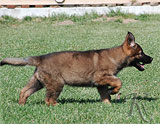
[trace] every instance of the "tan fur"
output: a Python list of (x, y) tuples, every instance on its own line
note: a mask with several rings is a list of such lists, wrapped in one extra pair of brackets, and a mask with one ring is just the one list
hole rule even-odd
[[(136, 59), (140, 59), (140, 55), (138, 55), (142, 50), (140, 46), (134, 42), (134, 36), (130, 33), (128, 33), (125, 40), (123, 44), (119, 46), (114, 48), (97, 50), (83, 51), (70, 51), (53, 53), (45, 55), (33, 57), (30, 57), (27, 59), (11, 58), (13, 59), (7, 58), (2, 60), (0, 64), (1, 66), (6, 64), (11, 65), (32, 65), (37, 67), (34, 74), (28, 83), (21, 91), (20, 95), (19, 104), (25, 104), (28, 97), (35, 92), (46, 86), (46, 101), (45, 99), (47, 105), (56, 105), (58, 96), (59, 96), (62, 90), (64, 85), (77, 86), (86, 86), (97, 87), (99, 93), (102, 101), (106, 103), (110, 103), (110, 99), (111, 99), (110, 95), (118, 93), (121, 87), (122, 87), (122, 83), (120, 79), (116, 76), (119, 71), (128, 66), (137, 66)], [(148, 57), (148, 64), (153, 60)], [(109, 85), (112, 88), (108, 88)]]

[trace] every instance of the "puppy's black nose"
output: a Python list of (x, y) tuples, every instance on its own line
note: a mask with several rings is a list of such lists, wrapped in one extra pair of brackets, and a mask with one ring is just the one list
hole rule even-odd
[(150, 60), (152, 63), (153, 58), (151, 56)]

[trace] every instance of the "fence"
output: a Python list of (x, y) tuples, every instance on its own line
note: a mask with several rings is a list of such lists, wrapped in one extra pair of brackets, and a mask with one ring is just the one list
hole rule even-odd
[(27, 16), (36, 17), (49, 17), (54, 15), (55, 14), (65, 14), (70, 16), (72, 15), (76, 15), (80, 16), (85, 14), (86, 13), (90, 13), (95, 12), (100, 15), (109, 13), (111, 9), (114, 10), (120, 9), (122, 12), (129, 13), (138, 14), (160, 14), (160, 0), (0, 0), (0, 17), (5, 15), (21, 19)]
[(40, 8), (47, 7), (51, 8), (64, 7), (78, 7), (76, 6), (85, 7), (83, 6), (88, 7), (93, 6), (91, 7), (104, 6), (142, 6), (147, 5), (156, 6), (160, 4), (160, 0), (0, 0), (0, 8), (11, 8), (9, 9), (18, 8)]

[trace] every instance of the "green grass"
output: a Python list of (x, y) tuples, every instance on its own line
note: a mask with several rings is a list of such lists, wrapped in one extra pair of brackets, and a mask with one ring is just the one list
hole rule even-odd
[[(29, 98), (25, 106), (18, 105), (18, 102), (20, 90), (24, 87), (29, 78), (34, 71), (34, 67), (27, 66), (25, 67), (14, 67), (8, 66), (0, 67), (0, 108), (1, 110), (0, 123), (11, 124), (73, 124), (71, 123), (80, 124), (118, 124), (120, 123), (125, 124), (144, 123), (140, 116), (136, 107), (134, 107), (132, 116), (128, 116), (132, 102), (132, 96), (128, 97), (125, 101), (125, 96), (131, 93), (138, 93), (136, 101), (140, 106), (146, 120), (149, 120), (151, 114), (153, 118), (152, 123), (157, 124), (160, 120), (160, 80), (159, 76), (160, 64), (160, 41), (159, 43), (160, 35), (160, 15), (144, 15), (131, 17), (140, 21), (133, 23), (124, 24), (120, 21), (91, 21), (94, 19), (101, 17), (93, 13), (93, 15), (87, 15), (80, 17), (73, 16), (73, 17), (58, 17), (46, 18), (33, 18), (27, 17), (23, 20), (17, 20), (10, 17), (2, 17), (0, 20), (0, 60), (6, 57), (24, 57), (44, 54), (57, 51), (70, 50), (79, 50), (100, 49), (107, 48), (119, 45), (123, 42), (128, 31), (132, 32), (135, 36), (137, 41), (143, 48), (145, 52), (154, 58), (152, 64), (144, 66), (146, 70), (144, 72), (140, 72), (134, 68), (126, 68), (117, 75), (122, 80), (123, 85), (120, 91), (122, 93), (121, 100), (117, 101), (113, 95), (112, 98), (112, 105), (110, 106), (99, 102), (99, 96), (96, 88), (81, 88), (65, 86), (63, 91), (59, 98), (59, 105), (54, 107), (50, 106), (51, 107), (46, 106), (44, 101), (45, 97), (45, 89), (41, 90), (30, 97)], [(66, 20), (72, 20), (75, 25), (56, 25), (54, 23)], [(144, 114), (141, 103), (143, 103), (148, 116)], [(149, 93), (146, 97), (144, 93)], [(123, 17), (127, 15), (123, 15)]]

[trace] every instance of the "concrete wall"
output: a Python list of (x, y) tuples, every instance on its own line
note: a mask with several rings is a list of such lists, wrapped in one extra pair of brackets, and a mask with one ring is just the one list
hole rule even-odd
[(122, 6), (118, 7), (70, 7), (52, 8), (18, 8), (12, 9), (4, 8), (0, 8), (0, 17), (6, 15), (21, 19), (27, 16), (36, 17), (48, 17), (57, 14), (65, 14), (70, 16), (72, 15), (76, 15), (80, 16), (86, 14), (84, 13), (89, 13), (96, 12), (96, 13), (101, 15), (102, 14), (106, 14), (110, 12), (111, 10), (115, 10), (119, 9), (123, 12), (128, 13), (132, 13), (137, 15), (142, 14), (160, 14), (160, 6)]

